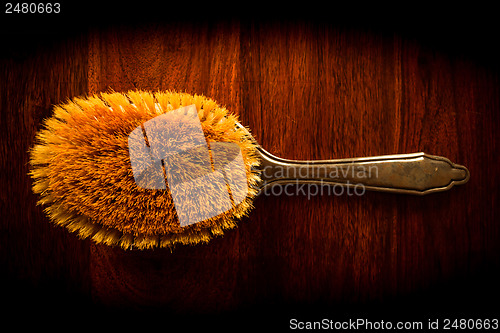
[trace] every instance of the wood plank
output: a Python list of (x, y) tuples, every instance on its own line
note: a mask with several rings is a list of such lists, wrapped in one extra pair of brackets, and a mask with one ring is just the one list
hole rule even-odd
[[(99, 91), (110, 89), (117, 91), (125, 91), (129, 89), (174, 90), (203, 94), (213, 98), (237, 114), (240, 110), (239, 47), (239, 28), (237, 23), (205, 24), (175, 24), (168, 25), (147, 25), (140, 29), (113, 29), (93, 32), (91, 41), (89, 81), (92, 90)], [(91, 264), (93, 297), (97, 302), (118, 307), (137, 306), (153, 307), (158, 306), (168, 306), (173, 311), (184, 313), (191, 308), (201, 312), (228, 309), (239, 304), (239, 299), (235, 297), (240, 287), (234, 278), (239, 266), (239, 255), (235, 238), (227, 237), (207, 246), (178, 248), (172, 255), (168, 250), (137, 252), (92, 245), (92, 259)]]
[(51, 115), (53, 105), (72, 97), (85, 94), (87, 90), (87, 70), (88, 66), (86, 37), (79, 35), (26, 34), (19, 32), (13, 35), (3, 35), (7, 47), (3, 52), (0, 61), (0, 135), (1, 191), (0, 254), (4, 300), (9, 306), (8, 311), (25, 311), (30, 309), (39, 313), (44, 313), (49, 299), (52, 304), (52, 311), (65, 311), (70, 307), (90, 303), (89, 241), (82, 241), (62, 228), (53, 226), (43, 212), (43, 207), (36, 205), (37, 198), (31, 191), (32, 182), (29, 176), (28, 151), (33, 145), (36, 131), (40, 128), (42, 120)]

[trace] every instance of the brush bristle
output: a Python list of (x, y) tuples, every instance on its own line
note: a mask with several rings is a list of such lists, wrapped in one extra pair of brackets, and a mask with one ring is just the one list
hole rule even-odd
[[(44, 128), (39, 131), (36, 137), (37, 142), (30, 152), (30, 175), (33, 179), (33, 191), (41, 196), (38, 203), (46, 206), (45, 211), (54, 223), (62, 226), (84, 238), (90, 238), (98, 243), (143, 249), (155, 247), (171, 247), (177, 244), (194, 244), (207, 242), (214, 236), (220, 236), (228, 229), (235, 228), (237, 219), (248, 214), (251, 209), (259, 177), (251, 168), (259, 163), (255, 150), (255, 145), (244, 130), (237, 128), (237, 117), (205, 96), (167, 91), (163, 92), (130, 91), (126, 93), (103, 93), (84, 98), (75, 98), (54, 108), (54, 114), (44, 122)], [(234, 142), (240, 147), (245, 167), (248, 189), (246, 198), (226, 212), (200, 222), (182, 227), (179, 222), (170, 190), (145, 189), (136, 185), (129, 155), (128, 136), (136, 127), (157, 116), (194, 103), (198, 112), (203, 132), (208, 142)]]

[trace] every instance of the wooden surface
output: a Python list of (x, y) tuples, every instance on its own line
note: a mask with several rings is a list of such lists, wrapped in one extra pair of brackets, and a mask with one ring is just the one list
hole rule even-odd
[[(98, 26), (45, 41), (34, 38), (32, 47), (13, 45), (5, 50), (0, 61), (1, 142), (1, 221), (0, 259), (11, 302), (18, 308), (40, 309), (48, 297), (64, 304), (85, 305), (87, 309), (160, 311), (164, 315), (218, 314), (240, 318), (270, 318), (279, 327), (287, 328), (292, 314), (311, 314), (305, 320), (321, 319), (318, 314), (349, 318), (359, 311), (366, 315), (377, 313), (414, 315), (421, 320), (447, 313), (474, 313), (480, 318), (499, 311), (487, 303), (499, 296), (497, 284), (500, 262), (498, 192), (498, 170), (499, 79), (497, 64), (468, 49), (439, 45), (423, 37), (410, 34), (337, 26), (331, 23), (302, 20), (295, 22), (236, 20)], [(242, 123), (250, 128), (258, 142), (273, 154), (290, 159), (327, 159), (425, 151), (467, 166), (472, 174), (469, 183), (446, 192), (422, 197), (367, 192), (364, 196), (259, 196), (250, 217), (242, 219), (238, 228), (206, 245), (154, 251), (129, 251), (92, 244), (49, 224), (30, 189), (26, 153), (43, 118), (49, 116), (51, 106), (72, 96), (112, 89), (116, 91), (135, 89), (172, 89), (205, 94), (239, 115)]]

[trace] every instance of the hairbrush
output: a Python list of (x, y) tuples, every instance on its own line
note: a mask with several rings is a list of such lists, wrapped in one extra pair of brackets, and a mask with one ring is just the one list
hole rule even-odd
[(237, 220), (250, 213), (254, 198), (260, 194), (287, 194), (296, 186), (306, 186), (318, 193), (319, 188), (350, 189), (359, 193), (366, 190), (422, 195), (445, 190), (468, 181), (470, 172), (464, 166), (458, 165), (443, 157), (419, 153), (333, 160), (299, 161), (279, 158), (264, 150), (255, 140), (248, 129), (239, 123), (237, 117), (211, 99), (204, 96), (170, 91), (162, 92), (130, 91), (126, 93), (109, 92), (72, 100), (54, 107), (53, 115), (45, 120), (36, 137), (36, 143), (30, 151), (30, 175), (33, 179), (33, 192), (39, 195), (38, 203), (45, 206), (44, 210), (52, 222), (95, 242), (127, 249), (136, 248), (172, 247), (177, 244), (192, 244), (205, 243), (237, 225)]

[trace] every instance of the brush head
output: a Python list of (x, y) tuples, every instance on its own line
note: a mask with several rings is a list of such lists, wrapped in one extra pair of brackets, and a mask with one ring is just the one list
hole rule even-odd
[[(55, 107), (53, 115), (44, 121), (44, 128), (37, 133), (35, 146), (30, 150), (30, 175), (33, 179), (33, 191), (41, 196), (38, 203), (46, 206), (45, 211), (54, 223), (62, 226), (84, 238), (92, 238), (95, 242), (130, 248), (172, 247), (176, 244), (194, 244), (207, 242), (214, 236), (222, 235), (224, 231), (236, 227), (236, 220), (248, 214), (252, 207), (252, 202), (257, 193), (258, 175), (251, 169), (259, 164), (255, 142), (249, 137), (247, 129), (237, 126), (237, 117), (211, 99), (200, 95), (172, 92), (130, 91), (126, 93), (103, 93), (85, 98), (76, 98)], [(132, 150), (137, 152), (136, 141), (130, 140), (131, 133), (145, 131), (145, 123), (155, 125), (153, 118), (172, 115), (180, 108), (193, 105), (184, 112), (177, 112), (174, 118), (178, 120), (162, 124), (161, 133), (169, 133), (168, 138), (158, 139), (164, 151), (172, 144), (181, 151), (191, 150), (190, 159), (180, 167), (175, 168), (175, 159), (171, 166), (166, 158), (157, 170), (159, 178), (165, 177), (166, 170), (175, 170), (170, 173), (181, 180), (197, 178), (200, 171), (199, 163), (190, 163), (197, 157), (196, 148), (188, 146), (193, 143), (189, 135), (189, 121), (183, 121), (182, 117), (192, 117), (195, 111), (209, 149), (215, 147), (221, 143), (237, 145), (243, 162), (243, 172), (246, 179), (243, 198), (234, 201), (234, 192), (228, 209), (217, 215), (192, 224), (181, 226), (170, 187), (161, 188), (139, 184), (131, 160)], [(201, 208), (216, 205), (220, 199), (215, 194), (227, 190), (226, 183), (207, 182), (200, 190), (205, 196), (186, 196), (187, 203)], [(212, 149), (209, 154), (212, 161), (216, 152)], [(231, 178), (230, 170), (223, 176)], [(224, 153), (224, 148), (216, 153)]]

